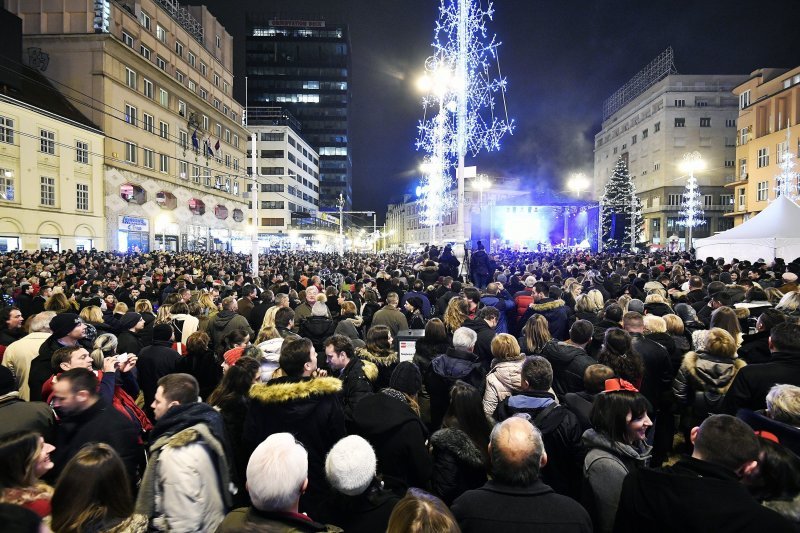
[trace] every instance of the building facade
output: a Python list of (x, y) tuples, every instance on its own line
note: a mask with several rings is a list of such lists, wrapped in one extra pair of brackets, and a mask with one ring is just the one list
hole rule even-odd
[(119, 250), (147, 250), (160, 245), (172, 250), (229, 249), (233, 240), (248, 238), (244, 229), (244, 145), (247, 133), (241, 124), (242, 110), (232, 97), (232, 38), (203, 6), (182, 7), (176, 0), (129, 0), (92, 2), (5, 0), (6, 8), (23, 19), (23, 55), (29, 66), (39, 69), (46, 78), (56, 81), (75, 106), (106, 134), (104, 177), (107, 248)]
[[(753, 72), (749, 78), (733, 90), (739, 104), (737, 145), (736, 150), (736, 181), (728, 185), (730, 193), (734, 195), (735, 208), (729, 215), (737, 226), (765, 208), (769, 202), (777, 197), (778, 177), (782, 172), (780, 165), (785, 153), (793, 162), (795, 177), (800, 171), (800, 124), (800, 66), (790, 70), (782, 69), (761, 69)], [(794, 177), (794, 187), (799, 183)]]
[(705, 164), (705, 170), (695, 172), (702, 198), (705, 223), (693, 229), (693, 237), (704, 237), (733, 227), (730, 218), (723, 216), (733, 208), (733, 196), (725, 184), (733, 182), (735, 174), (736, 126), (738, 103), (731, 90), (746, 78), (735, 75), (681, 75), (672, 73), (650, 83), (633, 98), (607, 113), (602, 123), (602, 129), (595, 136), (594, 163), (594, 191), (596, 199), (600, 197), (618, 159), (625, 159), (642, 205), (645, 224), (643, 240), (653, 245), (665, 246), (671, 236), (677, 235), (682, 243), (685, 238), (685, 227), (681, 225), (680, 211), (688, 174), (680, 169), (684, 154), (699, 152)]
[[(258, 197), (258, 230), (261, 248), (297, 246), (297, 241), (319, 243), (328, 239), (321, 239), (321, 233), (329, 237), (338, 231), (338, 218), (319, 212), (319, 156), (300, 133), (299, 123), (291, 114), (279, 108), (248, 108), (247, 128), (251, 135), (256, 135), (256, 179), (260, 185)], [(247, 174), (252, 177), (252, 139), (247, 148)], [(252, 208), (253, 194), (248, 196), (248, 205)], [(252, 184), (247, 184), (247, 192), (252, 194)], [(252, 212), (248, 219), (252, 224)]]
[(294, 20), (274, 18), (261, 18), (249, 14), (247, 23), (246, 54), (246, 75), (248, 79), (248, 107), (280, 106), (290, 111), (300, 122), (303, 135), (319, 155), (320, 191), (319, 196), (321, 209), (335, 209), (340, 195), (345, 199), (345, 210), (350, 210), (352, 205), (352, 166), (349, 148), (349, 133), (348, 118), (350, 97), (349, 84), (350, 60), (350, 45), (347, 26), (319, 20)]

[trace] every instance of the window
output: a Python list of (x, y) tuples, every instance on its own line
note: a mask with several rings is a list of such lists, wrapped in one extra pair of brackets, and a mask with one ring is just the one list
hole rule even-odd
[(745, 208), (746, 202), (746, 189), (744, 188), (739, 188), (738, 190), (739, 210), (743, 210)]
[(186, 107), (186, 103), (180, 100), (178, 102), (178, 112), (180, 116), (185, 117), (187, 116)]
[(14, 144), (14, 119), (7, 117), (0, 116), (0, 142), (10, 144)]
[(176, 40), (175, 45), (175, 52), (178, 56), (182, 57), (183, 55), (183, 50), (184, 48), (182, 43)]
[(216, 124), (215, 125), (215, 132), (216, 136), (218, 139), (221, 138), (222, 130), (222, 126), (218, 123)]
[(190, 91), (195, 92), (196, 92), (197, 87), (195, 82), (194, 81), (190, 79), (188, 84)]
[(204, 130), (209, 131), (209, 117), (208, 117), (204, 115), (202, 118), (202, 126)]
[(55, 178), (52, 177), (40, 176), (40, 204), (44, 206), (55, 206)]
[(152, 55), (152, 51), (146, 46), (142, 44), (141, 46), (140, 44), (140, 53), (142, 56), (148, 60), (151, 60)]
[(234, 134), (233, 137), (233, 146), (238, 149), (239, 147), (239, 139), (238, 134)]
[(655, 162), (653, 166), (653, 171), (657, 171), (660, 170), (660, 164), (659, 162)]
[(224, 81), (223, 84), (223, 92), (226, 94), (230, 93), (229, 92), (229, 83), (226, 81)]
[(144, 148), (143, 151), (143, 167), (150, 169), (154, 169), (155, 165), (154, 160), (154, 152), (152, 149)]
[(765, 147), (758, 150), (757, 163), (757, 168), (761, 168), (765, 167), (769, 165), (769, 155), (768, 148)]
[(224, 115), (228, 116), (229, 110), (228, 106), (223, 104), (223, 107), (222, 111)]
[(183, 179), (187, 179), (187, 181), (189, 177), (188, 174), (188, 163), (185, 161), (179, 161), (179, 177)]
[(191, 67), (196, 67), (196, 57), (192, 52), (188, 52), (188, 61)]
[(89, 164), (89, 146), (87, 142), (81, 141), (76, 141), (76, 162), (85, 164)]
[(179, 142), (182, 149), (185, 150), (188, 148), (188, 132), (186, 131), (180, 130), (179, 133)]
[(125, 121), (130, 124), (135, 126), (137, 123), (137, 116), (138, 112), (136, 107), (129, 105), (131, 104), (126, 104), (125, 109)]
[(724, 165), (727, 168), (731, 168), (735, 167), (735, 160), (725, 160)]
[(159, 124), (159, 136), (164, 139), (168, 139), (169, 137), (169, 126), (166, 122), (160, 121)]
[(175, 77), (178, 82), (182, 84), (184, 83), (184, 80), (185, 78), (183, 73), (176, 69), (175, 72)]
[(166, 43), (167, 41), (167, 30), (159, 24), (157, 24), (156, 33), (157, 39), (162, 42)]
[(137, 89), (137, 73), (129, 68), (126, 67), (126, 82), (127, 86), (133, 89)]
[(122, 33), (122, 39), (124, 44), (132, 48), (134, 48), (134, 41), (133, 37), (124, 31)]
[(154, 133), (154, 117), (146, 113), (143, 113), (143, 123), (142, 125), (143, 129), (149, 133)]
[(682, 199), (682, 194), (669, 194), (668, 196), (668, 200), (667, 205), (670, 206), (677, 206), (681, 205)]
[(238, 158), (234, 158), (233, 161), (233, 169), (236, 171), (240, 170), (239, 169), (239, 160)]
[(631, 144), (634, 145), (637, 143), (637, 135), (633, 135), (632, 137)]
[(261, 167), (261, 175), (275, 175), (280, 176), (284, 175), (284, 167)]
[(277, 133), (272, 133), (262, 132), (260, 135), (260, 141), (284, 141), (284, 133), (281, 132)]
[(164, 154), (159, 154), (159, 171), (163, 173), (168, 173), (169, 171), (169, 159), (168, 155)]
[(720, 205), (725, 206), (732, 206), (733, 204), (733, 195), (731, 194), (721, 194), (720, 197)]
[(125, 158), (126, 162), (134, 164), (138, 163), (137, 162), (137, 145), (131, 142), (125, 141)]
[(89, 211), (89, 184), (79, 183), (76, 186), (76, 209), (82, 211)]
[(218, 74), (216, 73), (214, 73), (213, 77), (214, 85), (217, 87), (219, 87), (220, 83), (220, 78)]
[(199, 90), (199, 95), (201, 99), (206, 100), (207, 98), (207, 92), (205, 89), (201, 88)]
[(219, 48), (221, 47), (221, 39), (219, 35), (216, 35), (216, 47)]
[(698, 107), (706, 107), (708, 106), (708, 102), (705, 100), (698, 100), (700, 99), (696, 100), (695, 105)]
[(200, 170), (199, 166), (193, 164), (192, 173), (194, 183), (199, 184), (200, 182)]
[(758, 182), (757, 187), (757, 201), (766, 201), (768, 198), (768, 188), (767, 190), (768, 182), (763, 180), (762, 182)]
[(685, 105), (685, 99), (677, 99), (675, 100), (674, 101), (674, 106), (677, 107), (684, 107)]
[(288, 140), (289, 144), (294, 147), (296, 147), (296, 142), (294, 138), (290, 136), (289, 135)]
[(166, 71), (166, 69), (167, 63), (165, 59), (160, 56), (157, 56), (157, 58), (156, 62), (158, 67), (162, 70)]
[(15, 180), (13, 171), (8, 169), (0, 169), (0, 200), (7, 201), (15, 201)]
[(642, 134), (642, 139), (644, 139), (648, 138), (648, 131), (646, 128), (644, 131), (643, 129), (641, 136)]
[(725, 124), (726, 127), (735, 127), (736, 125), (736, 119), (726, 119)]
[(261, 184), (261, 192), (276, 192), (283, 193), (285, 189), (284, 184)]
[(678, 128), (682, 128), (685, 127), (685, 118), (675, 118), (674, 121), (674, 127)]
[(750, 97), (751, 93), (750, 90), (746, 90), (748, 91), (745, 91), (739, 95), (739, 109), (743, 109), (750, 105)]
[(215, 109), (220, 110), (221, 104), (220, 100), (219, 100), (216, 98), (214, 98), (213, 101), (213, 105)]
[(713, 204), (713, 195), (704, 195), (703, 199), (705, 199), (703, 203), (704, 207), (711, 207)]
[(660, 131), (660, 122), (656, 122), (654, 125), (654, 133)]
[(736, 138), (734, 137), (727, 137), (727, 135), (724, 139), (725, 145), (727, 147), (735, 147), (736, 145)]
[(148, 14), (143, 11), (141, 11), (139, 16), (139, 20), (142, 26), (145, 28), (149, 31), (151, 30), (151, 20)]
[(149, 80), (147, 79), (143, 79), (143, 94), (148, 98), (152, 99), (154, 96), (154, 88), (153, 83)]
[(709, 117), (701, 117), (700, 120), (700, 127), (711, 127), (711, 118)]
[(207, 66), (205, 63), (201, 62), (200, 65), (200, 71), (201, 73), (204, 77), (207, 76)]
[(261, 209), (284, 209), (285, 204), (284, 201), (261, 201)]
[(159, 102), (161, 106), (168, 107), (169, 105), (169, 94), (165, 89), (161, 88), (159, 90)]
[(748, 128), (744, 128), (740, 130), (740, 145), (744, 145), (748, 142), (748, 138), (749, 130)]
[(747, 159), (740, 159), (739, 161), (740, 175), (740, 179), (746, 179), (747, 175)]
[(50, 131), (42, 129), (40, 129), (40, 152), (53, 155), (55, 154), (55, 132)]
[(261, 221), (261, 226), (283, 226), (284, 224), (284, 219), (282, 218), (262, 218)]
[(261, 150), (260, 158), (283, 158), (284, 156), (284, 151), (282, 150)]

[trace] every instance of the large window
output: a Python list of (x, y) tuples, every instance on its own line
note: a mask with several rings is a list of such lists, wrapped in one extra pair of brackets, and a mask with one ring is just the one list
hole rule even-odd
[(40, 176), (40, 204), (44, 206), (55, 206), (55, 177)]
[(739, 108), (742, 109), (750, 105), (750, 98), (751, 92), (752, 91), (749, 90), (745, 91), (739, 95)]
[(145, 78), (144, 80), (143, 78), (143, 92), (146, 97), (152, 99), (154, 96), (154, 88), (153, 83), (149, 80)]
[(125, 202), (142, 205), (146, 202), (146, 193), (143, 188), (137, 185), (127, 183), (120, 186), (120, 196)]
[(143, 123), (142, 125), (143, 129), (149, 133), (154, 133), (154, 117), (146, 113), (143, 113)]
[(126, 83), (129, 87), (133, 89), (137, 89), (137, 73), (129, 68), (126, 67)]
[(165, 43), (167, 42), (167, 30), (159, 24), (157, 24), (156, 33), (157, 39)]
[(0, 116), (0, 142), (11, 144), (14, 144), (14, 119), (7, 117)]
[(87, 142), (82, 141), (78, 140), (76, 143), (76, 162), (85, 164), (89, 164), (89, 146)]
[(154, 169), (155, 165), (155, 155), (153, 149), (143, 148), (143, 167), (150, 169)]
[(681, 205), (682, 199), (682, 194), (669, 194), (668, 196), (668, 200), (667, 205), (672, 206), (677, 206)]
[(767, 147), (758, 150), (757, 165), (758, 169), (759, 168), (765, 167), (769, 165), (769, 152)]
[(159, 121), (159, 133), (160, 137), (164, 139), (168, 139), (169, 137), (169, 127), (168, 123), (161, 121)]
[(705, 117), (707, 118), (700, 118), (700, 127), (711, 127), (711, 118), (709, 117)]
[(131, 142), (127, 141), (125, 143), (125, 158), (126, 162), (134, 164), (138, 163), (137, 162), (137, 145)]
[(0, 169), (0, 200), (5, 201), (15, 201), (15, 180), (13, 171), (9, 169)]
[(55, 132), (49, 131), (44, 129), (40, 129), (40, 152), (50, 154), (52, 155), (55, 154)]
[(168, 107), (169, 103), (169, 96), (168, 92), (164, 89), (160, 88), (159, 91), (159, 104), (165, 107)]
[[(675, 118), (674, 121), (674, 127), (678, 128), (682, 128), (685, 127), (685, 118)], [(321, 151), (319, 155), (323, 155)]]
[(169, 171), (169, 159), (168, 155), (164, 154), (159, 154), (159, 171), (163, 173), (168, 173)]
[(138, 112), (137, 108), (129, 104), (125, 104), (125, 121), (133, 126), (137, 126), (137, 120)]
[(761, 181), (763, 182), (758, 182), (757, 187), (757, 201), (766, 201), (768, 198), (768, 181)]
[(84, 183), (77, 183), (76, 186), (76, 209), (82, 211), (89, 211), (89, 185)]

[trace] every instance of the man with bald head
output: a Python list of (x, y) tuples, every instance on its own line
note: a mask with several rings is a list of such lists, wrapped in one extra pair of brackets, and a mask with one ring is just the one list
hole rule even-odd
[(451, 509), (459, 524), (463, 533), (480, 532), (496, 530), (511, 533), (534, 531), (541, 532), (560, 532), (588, 533), (592, 531), (591, 519), (585, 509), (573, 499), (556, 493), (539, 479), (539, 471), (548, 461), (540, 431), (525, 418), (512, 417), (494, 426), (489, 447), (492, 479), (480, 488), (468, 491), (454, 501)]

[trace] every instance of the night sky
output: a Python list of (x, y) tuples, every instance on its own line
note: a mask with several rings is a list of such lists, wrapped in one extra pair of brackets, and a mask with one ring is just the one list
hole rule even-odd
[[(562, 190), (566, 175), (577, 170), (592, 175), (593, 139), (601, 124), (602, 102), (669, 45), (673, 47), (679, 74), (746, 74), (763, 67), (795, 68), (800, 62), (799, 0), (762, 0), (756, 3), (726, 0), (669, 1), (615, 0), (496, 0), (494, 21), (487, 26), (501, 40), (500, 67), (509, 84), (507, 98), (510, 115), (518, 124), (514, 136), (505, 138), (500, 152), (480, 155), (467, 164), (477, 164), (481, 172), (517, 177), (542, 194)], [(205, 3), (237, 39), (244, 33), (243, 11), (278, 13), (284, 18), (324, 18), (349, 24), (352, 50), (350, 135), (355, 209), (376, 209), (382, 219), (387, 202), (415, 189), (421, 154), (414, 149), (417, 121), (422, 117), (421, 96), (415, 87), (431, 49), (439, 2), (435, 0), (209, 0)], [(236, 97), (244, 102), (243, 53), (236, 53)]]

